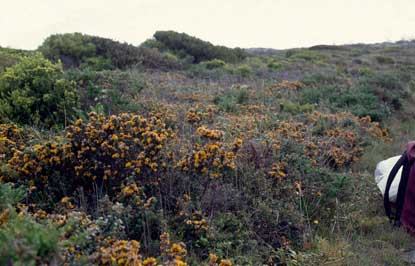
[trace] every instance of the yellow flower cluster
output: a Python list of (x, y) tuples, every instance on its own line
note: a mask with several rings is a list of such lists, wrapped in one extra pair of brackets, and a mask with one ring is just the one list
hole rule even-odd
[(182, 198), (178, 200), (176, 204), (178, 207), (178, 220), (185, 225), (187, 231), (195, 237), (204, 236), (207, 232), (209, 228), (205, 217), (201, 211), (196, 210), (191, 207), (191, 197), (185, 193)]
[(318, 112), (314, 112), (308, 117), (308, 121), (312, 123), (316, 123), (323, 120), (330, 122), (330, 123), (341, 124), (353, 123), (365, 132), (378, 139), (384, 141), (389, 141), (390, 137), (387, 129), (381, 127), (379, 123), (371, 121), (371, 118), (368, 116), (360, 118), (348, 112), (343, 112), (334, 114), (330, 114)]
[(209, 256), (209, 266), (231, 266), (233, 265), (231, 261), (226, 259), (219, 259), (217, 255), (212, 253), (210, 253)]
[[(384, 141), (388, 140), (388, 135), (386, 131), (380, 127), (378, 123), (371, 122), (369, 118), (359, 118), (349, 113), (326, 114), (317, 112), (313, 112), (303, 122), (291, 121), (281, 121), (276, 129), (267, 133), (268, 137), (273, 140), (278, 152), (281, 148), (281, 140), (293, 140), (304, 148), (304, 152), (310, 159), (312, 165), (322, 164), (331, 166), (337, 168), (347, 166), (360, 159), (363, 153), (362, 140), (365, 136), (371, 136)], [(269, 172), (270, 175), (279, 179), (285, 177), (281, 165), (274, 164)]]
[(202, 137), (201, 142), (203, 143), (195, 143), (193, 150), (184, 155), (177, 165), (183, 171), (192, 173), (196, 175), (206, 175), (215, 178), (222, 177), (223, 171), (232, 170), (236, 168), (236, 154), (243, 144), (243, 140), (239, 138), (229, 145), (226, 145), (222, 142), (220, 140), (222, 136), (222, 132), (218, 130), (212, 130), (202, 126), (197, 129), (198, 135)]
[(123, 240), (116, 240), (108, 247), (102, 247), (100, 250), (100, 265), (105, 266), (143, 266), (141, 254), (139, 254), (140, 248), (140, 243), (134, 240), (129, 241)]
[[(72, 125), (67, 128), (65, 137), (56, 137), (55, 141), (35, 145), (24, 151), (18, 150), (14, 151), (12, 158), (8, 161), (8, 166), (19, 173), (26, 179), (33, 181), (37, 187), (47, 183), (49, 175), (59, 172), (61, 176), (66, 177), (73, 187), (82, 186), (88, 190), (92, 190), (94, 181), (107, 182), (111, 183), (110, 189), (116, 190), (127, 177), (134, 176), (142, 177), (158, 171), (163, 164), (160, 153), (166, 141), (172, 134), (158, 118), (154, 117), (147, 119), (135, 114), (125, 113), (108, 117), (94, 113), (90, 113), (88, 121), (78, 120)], [(126, 188), (124, 192), (128, 194), (133, 192), (134, 188)]]
[(122, 194), (125, 198), (126, 197), (132, 196), (138, 193), (139, 192), (139, 188), (136, 183), (131, 183), (133, 184), (130, 184), (126, 186), (122, 189)]
[(190, 123), (194, 124), (200, 122), (202, 118), (202, 114), (198, 111), (193, 108), (192, 108), (190, 109), (189, 109), (186, 115), (187, 121)]
[(10, 216), (10, 209), (6, 209), (0, 213), (0, 226), (6, 223), (8, 220)]
[(307, 128), (305, 124), (300, 122), (289, 122), (284, 121), (280, 122), (276, 131), (276, 133), (285, 138), (291, 138), (301, 142), (304, 140)]
[(181, 169), (186, 172), (191, 172), (197, 174), (205, 174), (213, 178), (217, 178), (222, 176), (221, 172), (227, 169), (232, 169), (232, 170), (236, 168), (236, 154), (237, 150), (233, 149), (236, 147), (234, 147), (227, 149), (223, 143), (217, 142), (209, 143), (202, 146), (198, 144), (196, 144), (194, 149), (189, 153), (191, 154), (186, 155), (178, 162), (177, 166)]
[(192, 227), (195, 232), (195, 234), (199, 234), (196, 232), (201, 231), (207, 231), (208, 229), (207, 221), (204, 217), (200, 211), (195, 211), (190, 218), (186, 219), (185, 222), (188, 225), (192, 226)]
[(212, 140), (216, 140), (221, 139), (221, 138), (223, 134), (221, 131), (217, 130), (208, 129), (208, 128), (204, 126), (200, 126), (197, 130), (197, 132), (200, 137), (204, 137)]
[(287, 176), (288, 164), (287, 162), (282, 161), (273, 165), (271, 171), (268, 172), (269, 175), (274, 178), (278, 181), (280, 182)]
[[(12, 124), (0, 124), (0, 164), (7, 163), (16, 151), (20, 151), (25, 149), (25, 142), (23, 137), (23, 133), (21, 131), (16, 125)], [(2, 175), (0, 171), (0, 182), (8, 178)]]
[(63, 197), (60, 202), (67, 208), (69, 209), (73, 209), (74, 208), (73, 199), (69, 197)]
[(170, 240), (170, 236), (169, 234), (165, 232), (160, 237), (160, 247), (161, 257), (163, 262), (162, 266), (186, 266), (188, 265), (184, 260), (187, 254), (187, 251), (184, 243), (171, 243)]
[(296, 91), (304, 87), (305, 86), (302, 82), (298, 81), (290, 81), (284, 80), (280, 82), (272, 85), (268, 88), (271, 90), (287, 90)]

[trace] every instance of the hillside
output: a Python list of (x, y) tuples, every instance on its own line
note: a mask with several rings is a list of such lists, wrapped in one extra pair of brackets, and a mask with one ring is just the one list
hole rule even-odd
[(376, 44), (324, 45), (288, 50), (226, 48), (185, 34), (168, 31), (155, 33), (154, 37), (139, 45), (121, 43), (108, 39), (76, 33), (51, 35), (36, 51), (22, 51), (0, 47), (0, 188), (0, 265), (221, 265), (404, 265), (403, 256), (413, 240), (402, 230), (391, 226), (384, 214), (382, 198), (373, 180), (374, 167), (378, 161), (401, 153), (407, 141), (413, 138), (415, 83), (415, 41)]

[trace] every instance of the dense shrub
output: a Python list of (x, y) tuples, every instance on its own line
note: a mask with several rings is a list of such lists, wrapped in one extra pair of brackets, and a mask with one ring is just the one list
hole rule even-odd
[[(384, 103), (390, 108), (394, 110), (398, 110), (402, 108), (402, 103), (408, 95), (407, 91), (404, 90), (403, 80), (406, 78), (400, 74), (392, 72), (379, 72), (363, 80), (362, 82), (365, 86), (370, 87), (374, 94), (377, 95), (379, 100)], [(409, 80), (411, 79), (409, 76)]]
[(61, 64), (54, 64), (49, 61), (39, 54), (29, 57), (25, 57), (16, 65), (7, 69), (5, 72), (0, 75), (0, 112), (2, 121), (11, 120), (20, 123), (51, 127), (57, 125), (64, 125), (74, 117), (78, 105), (78, 101), (74, 83), (63, 78), (63, 72)]
[(314, 106), (308, 103), (304, 104), (299, 104), (294, 102), (282, 100), (279, 102), (281, 109), (281, 111), (285, 111), (290, 113), (293, 114), (299, 114), (312, 112), (314, 110)]
[(394, 64), (395, 62), (393, 58), (380, 55), (379, 55), (375, 57), (376, 61), (380, 64)]
[(67, 34), (57, 34), (49, 36), (44, 42), (38, 49), (41, 52), (49, 59), (55, 61), (61, 60), (65, 66), (79, 66), (83, 59), (89, 57), (94, 57), (96, 54), (96, 46), (92, 42), (90, 37), (79, 33)]
[(198, 63), (202, 61), (210, 60), (215, 59), (220, 59), (226, 62), (236, 62), (240, 61), (246, 57), (245, 53), (242, 49), (238, 48), (233, 49), (222, 46), (216, 46), (210, 43), (183, 33), (179, 33), (172, 31), (159, 31), (154, 34), (154, 38), (168, 48), (173, 51), (177, 53), (184, 53), (190, 55), (194, 58), (194, 63)]
[(162, 167), (159, 153), (165, 141), (169, 136), (169, 132), (164, 128), (164, 124), (157, 118), (146, 119), (140, 116), (125, 113), (118, 116), (105, 117), (92, 112), (89, 117), (89, 121), (85, 122), (80, 119), (66, 129), (66, 136), (58, 137), (53, 141), (35, 145), (23, 151), (16, 151), (8, 164), (13, 170), (20, 174), (22, 179), (14, 180), (19, 183), (32, 184), (38, 188), (34, 193), (47, 194), (55, 200), (67, 195), (71, 196), (81, 187), (87, 192), (104, 193), (112, 196), (127, 180), (127, 178), (140, 176), (143, 183), (151, 182), (151, 173), (155, 172)]
[(214, 59), (212, 60), (211, 60), (203, 62), (203, 65), (208, 69), (222, 68), (222, 67), (226, 66), (226, 63), (223, 61), (219, 59)]
[(29, 55), (29, 52), (18, 50), (0, 47), (0, 73), (4, 71), (5, 69), (6, 68), (11, 66), (19, 62), (22, 57), (26, 55)]
[(61, 60), (63, 64), (66, 68), (71, 67), (87, 67), (98, 70), (117, 68), (124, 69), (136, 65), (141, 65), (152, 68), (179, 68), (181, 63), (160, 53), (157, 48), (144, 46), (140, 47), (125, 43), (121, 43), (110, 39), (94, 36), (86, 35), (79, 33), (68, 33), (66, 34), (58, 34), (52, 35), (46, 39), (42, 45), (38, 49), (48, 58), (54, 61)]
[(269, 61), (267, 65), (268, 68), (274, 70), (280, 70), (284, 68), (285, 67), (285, 63), (284, 61), (270, 60)]
[(12, 209), (7, 219), (7, 226), (0, 226), (0, 265), (9, 265), (30, 266), (39, 265), (40, 262), (56, 263), (58, 254), (59, 247), (58, 243), (59, 237), (59, 231), (50, 224), (46, 224), (38, 223), (30, 217), (19, 216)]
[(251, 66), (246, 64), (243, 64), (239, 66), (232, 72), (237, 75), (245, 78), (251, 76), (253, 72), (253, 70)]
[(318, 87), (306, 88), (299, 93), (303, 103), (315, 104), (320, 106), (324, 106), (333, 110), (334, 111), (350, 111), (354, 114), (360, 117), (369, 116), (374, 120), (379, 121), (383, 119), (388, 114), (388, 110), (381, 104), (379, 102), (378, 98), (368, 86), (358, 86), (346, 89), (341, 89), (334, 86), (327, 85)]

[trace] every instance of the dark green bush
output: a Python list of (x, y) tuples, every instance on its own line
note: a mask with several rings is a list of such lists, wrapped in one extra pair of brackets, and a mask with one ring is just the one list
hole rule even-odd
[(393, 58), (379, 55), (375, 57), (376, 61), (380, 64), (394, 64), (395, 62)]
[(362, 81), (367, 86), (371, 87), (373, 92), (377, 95), (380, 100), (395, 110), (401, 109), (402, 105), (402, 100), (406, 98), (408, 94), (404, 89), (403, 81), (405, 77), (402, 77), (401, 73), (387, 72), (380, 72)]
[(77, 67), (87, 58), (91, 57), (95, 57), (97, 53), (97, 47), (93, 43), (91, 37), (80, 33), (69, 33), (67, 34), (57, 34), (49, 36), (38, 49), (47, 58), (55, 62), (61, 60), (65, 67)]
[(300, 104), (287, 100), (280, 100), (279, 102), (281, 110), (284, 111), (288, 112), (295, 115), (296, 114), (310, 113), (311, 112), (314, 110), (314, 106), (313, 105), (308, 103), (304, 104)]
[(335, 45), (316, 45), (308, 48), (310, 50), (314, 50), (321, 51), (319, 50), (326, 51), (348, 51), (351, 49), (345, 46)]
[(272, 60), (268, 62), (267, 67), (270, 69), (275, 70), (279, 70), (283, 69), (285, 65), (283, 61), (280, 61)]
[(0, 75), (0, 107), (1, 121), (6, 121), (11, 120), (18, 123), (52, 127), (58, 125), (64, 125), (75, 116), (78, 105), (78, 100), (74, 83), (64, 79), (63, 72), (61, 64), (53, 64), (38, 53), (33, 56), (23, 58), (21, 62), (10, 68)]
[(383, 119), (387, 113), (387, 110), (381, 104), (378, 98), (368, 86), (362, 85), (346, 89), (342, 89), (329, 85), (322, 85), (318, 87), (306, 88), (300, 92), (300, 96), (302, 100), (302, 103), (316, 104), (325, 107), (334, 111), (349, 111), (356, 115), (361, 117), (369, 115), (374, 120), (378, 121)]
[(251, 67), (249, 65), (245, 64), (239, 66), (234, 70), (234, 74), (238, 75), (242, 77), (247, 77), (251, 76), (253, 71)]
[(226, 63), (222, 60), (218, 59), (214, 59), (212, 60), (211, 60), (203, 62), (203, 65), (208, 69), (222, 68), (222, 67), (226, 66)]
[(39, 261), (48, 261), (49, 263), (54, 260), (56, 264), (59, 247), (58, 242), (60, 234), (58, 230), (51, 225), (38, 223), (29, 217), (20, 218), (12, 209), (8, 222), (5, 227), (0, 227), (0, 265), (32, 266), (39, 265)]
[(157, 31), (154, 35), (155, 39), (169, 49), (179, 54), (184, 53), (189, 55), (194, 58), (194, 63), (199, 63), (203, 61), (215, 59), (220, 59), (226, 62), (234, 63), (243, 60), (247, 56), (244, 50), (239, 48), (232, 49), (222, 46), (216, 46), (210, 43), (184, 33), (180, 33), (172, 31)]
[(5, 69), (6, 68), (11, 66), (20, 61), (21, 55), (16, 52), (15, 51), (15, 50), (3, 48), (0, 47), (0, 73), (4, 71)]
[(28, 216), (18, 216), (16, 212), (15, 206), (24, 199), (26, 192), (22, 187), (16, 188), (12, 185), (7, 183), (0, 183), (0, 265), (14, 265), (18, 266), (37, 265), (41, 261), (46, 261), (51, 262), (54, 255), (57, 255), (58, 247), (59, 232), (51, 225), (38, 223)]
[(146, 45), (139, 47), (125, 43), (121, 43), (110, 39), (94, 36), (86, 35), (79, 33), (69, 33), (67, 34), (58, 34), (52, 35), (46, 39), (42, 45), (38, 48), (49, 60), (56, 61), (61, 60), (65, 68), (74, 67), (90, 68), (96, 70), (106, 70), (116, 68), (124, 69), (136, 65), (143, 65), (143, 67), (168, 69), (181, 67), (181, 63), (176, 59), (163, 55), (157, 47)]
[(292, 59), (302, 59), (308, 61), (312, 61), (312, 62), (320, 60), (327, 58), (327, 55), (313, 50), (297, 49), (293, 49), (286, 52), (286, 57)]

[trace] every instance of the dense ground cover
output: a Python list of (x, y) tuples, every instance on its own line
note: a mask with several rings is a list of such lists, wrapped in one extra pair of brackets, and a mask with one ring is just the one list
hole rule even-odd
[(371, 45), (317, 46), (306, 49), (260, 52), (215, 46), (192, 37), (171, 32), (159, 32), (157, 36), (139, 46), (123, 44), (107, 39), (79, 34), (53, 35), (36, 51), (0, 49), (0, 264), (9, 265), (352, 265), (404, 265), (400, 255), (410, 246), (411, 238), (399, 229), (391, 227), (383, 214), (381, 197), (373, 181), (372, 172), (377, 161), (398, 153), (413, 135), (412, 117), (415, 112), (412, 103), (415, 94), (415, 42)]

